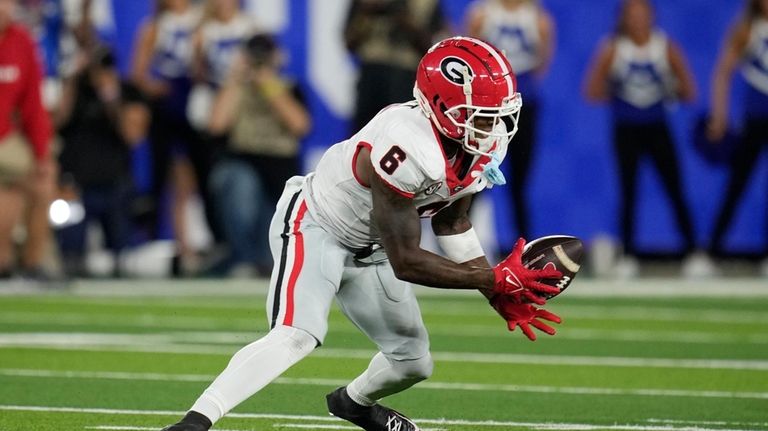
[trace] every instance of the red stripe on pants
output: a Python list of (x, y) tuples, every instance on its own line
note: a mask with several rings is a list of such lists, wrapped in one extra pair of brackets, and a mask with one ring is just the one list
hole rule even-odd
[(302, 201), (297, 213), (296, 219), (294, 221), (293, 234), (295, 238), (295, 246), (294, 261), (288, 283), (286, 295), (286, 310), (284, 318), (283, 325), (287, 326), (291, 326), (293, 322), (294, 308), (294, 295), (295, 285), (301, 271), (303, 265), (304, 255), (303, 235), (300, 230), (300, 225), (305, 213), (307, 209), (306, 201)]

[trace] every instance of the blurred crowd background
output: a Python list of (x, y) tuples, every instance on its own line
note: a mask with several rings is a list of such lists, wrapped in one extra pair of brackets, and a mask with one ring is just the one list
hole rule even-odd
[[(432, 42), (451, 35), (468, 35), (490, 41), (506, 52), (515, 70), (523, 100), (520, 128), (505, 163), (509, 185), (492, 189), (475, 203), (472, 218), (491, 259), (503, 256), (519, 235), (529, 238), (562, 233), (580, 236), (587, 244), (592, 275), (625, 278), (651, 273), (657, 268), (693, 278), (730, 273), (768, 276), (768, 137), (768, 0), (541, 0), (0, 0), (0, 91), (3, 97), (0, 125), (0, 278), (47, 282), (82, 277), (256, 277), (268, 275), (272, 264), (265, 236), (273, 208), (287, 177), (310, 171), (326, 147), (351, 135), (387, 104), (410, 100), (416, 63)], [(436, 247), (427, 234), (425, 247)]]

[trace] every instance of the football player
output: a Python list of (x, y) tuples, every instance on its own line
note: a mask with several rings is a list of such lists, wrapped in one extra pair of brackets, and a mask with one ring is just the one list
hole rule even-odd
[[(505, 57), (495, 47), (473, 38), (455, 37), (438, 42), (423, 57), (418, 68), (413, 101), (386, 107), (354, 136), (329, 148), (313, 173), (288, 180), (270, 227), (270, 244), (275, 261), (267, 303), (270, 333), (236, 352), (226, 368), (204, 392), (181, 421), (164, 431), (205, 431), (232, 408), (247, 399), (324, 342), (330, 305), (335, 297), (343, 313), (375, 343), (379, 350), (363, 373), (346, 386), (326, 395), (329, 412), (368, 430), (419, 430), (406, 416), (377, 403), (379, 399), (404, 390), (429, 377), (433, 369), (428, 337), (411, 284), (451, 289), (479, 289), (514, 330), (518, 325), (531, 340), (536, 338), (529, 324), (552, 335), (555, 330), (538, 319), (560, 322), (559, 317), (533, 305), (545, 303), (538, 295), (558, 291), (539, 280), (561, 277), (557, 270), (529, 270), (520, 263), (525, 240), (519, 240), (512, 254), (496, 266), (490, 267), (467, 215), (472, 195), (501, 180), (498, 166), (515, 131), (522, 102), (511, 67)], [(420, 248), (420, 217), (429, 217), (446, 258)]]

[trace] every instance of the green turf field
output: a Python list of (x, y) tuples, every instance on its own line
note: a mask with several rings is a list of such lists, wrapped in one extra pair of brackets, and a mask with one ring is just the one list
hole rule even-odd
[[(424, 430), (698, 430), (768, 430), (768, 281), (713, 282), (700, 293), (696, 285), (664, 280), (650, 280), (627, 287), (578, 279), (569, 292), (551, 301), (550, 309), (565, 318), (555, 337), (542, 336), (532, 344), (518, 332), (511, 333), (478, 294), (420, 293), (420, 303), (431, 338), (436, 367), (432, 378), (386, 402), (417, 420)], [(0, 431), (35, 430), (157, 430), (178, 419), (239, 347), (262, 335), (266, 327), (263, 283), (253, 282), (90, 282), (65, 292), (29, 292), (0, 285)], [(326, 344), (216, 425), (217, 430), (355, 429), (326, 413), (323, 395), (362, 372), (373, 353), (373, 346), (334, 308)]]

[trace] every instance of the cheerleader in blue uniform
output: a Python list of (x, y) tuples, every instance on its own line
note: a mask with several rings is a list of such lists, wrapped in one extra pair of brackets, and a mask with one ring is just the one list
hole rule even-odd
[[(722, 253), (723, 240), (748, 181), (763, 150), (768, 148), (768, 0), (747, 0), (744, 14), (731, 31), (721, 52), (712, 83), (711, 118), (708, 129), (709, 138), (714, 141), (721, 139), (728, 128), (728, 116), (731, 83), (734, 74), (739, 67), (747, 84), (744, 102), (745, 124), (743, 141), (736, 150), (731, 161), (730, 178), (725, 197), (717, 218), (711, 240), (711, 253)], [(768, 276), (768, 227), (766, 227), (766, 247), (762, 253), (766, 256), (761, 266), (762, 275)]]
[(202, 24), (194, 36), (194, 62), (196, 79), (204, 82), (215, 90), (219, 89), (227, 78), (235, 55), (246, 40), (256, 32), (257, 28), (255, 21), (242, 11), (239, 0), (207, 0), (205, 14)]
[[(208, 144), (202, 141), (187, 119), (187, 106), (192, 83), (192, 72), (193, 34), (200, 25), (202, 13), (193, 4), (191, 0), (157, 0), (155, 14), (141, 27), (132, 66), (132, 78), (137, 85), (152, 102), (152, 123), (150, 134), (153, 163), (153, 182), (152, 191), (155, 204), (159, 207), (164, 195), (167, 177), (171, 173), (173, 182), (173, 226), (177, 247), (177, 254), (182, 272), (191, 272), (196, 260), (195, 250), (189, 245), (184, 208), (199, 184), (206, 184), (212, 161), (212, 150)], [(204, 188), (199, 187), (205, 205), (208, 201)]]
[(208, 136), (210, 145), (220, 148), (226, 147), (226, 136), (215, 136), (209, 133), (208, 126), (214, 101), (229, 75), (234, 58), (245, 41), (256, 32), (257, 25), (251, 17), (243, 12), (239, 0), (206, 0), (203, 17), (200, 25), (193, 35), (193, 45), (192, 66), (194, 83), (188, 107), (188, 117), (195, 128)]
[[(505, 53), (516, 75), (519, 91), (523, 95), (524, 107), (521, 112), (518, 131), (514, 139), (514, 144), (509, 147), (511, 167), (511, 177), (510, 198), (514, 205), (515, 217), (517, 225), (517, 236), (529, 237), (529, 215), (526, 188), (535, 149), (536, 129), (539, 107), (539, 82), (547, 70), (553, 55), (554, 23), (547, 11), (535, 0), (476, 0), (470, 7), (466, 25), (468, 35), (490, 42)], [(510, 247), (500, 244), (499, 250), (505, 250)]]
[(667, 121), (666, 105), (679, 99), (688, 103), (695, 99), (694, 82), (681, 49), (654, 24), (654, 12), (649, 0), (626, 0), (622, 3), (615, 34), (603, 42), (587, 76), (586, 97), (593, 101), (610, 103), (613, 120), (614, 143), (621, 182), (621, 237), (624, 248), (624, 255), (616, 269), (619, 276), (628, 277), (635, 275), (638, 269), (634, 236), (638, 165), (642, 157), (649, 157), (657, 171), (672, 204), (678, 228), (684, 240), (684, 252), (689, 256), (683, 268), (687, 275), (705, 275), (710, 266), (705, 254), (697, 252), (691, 217), (682, 192), (679, 164)]

